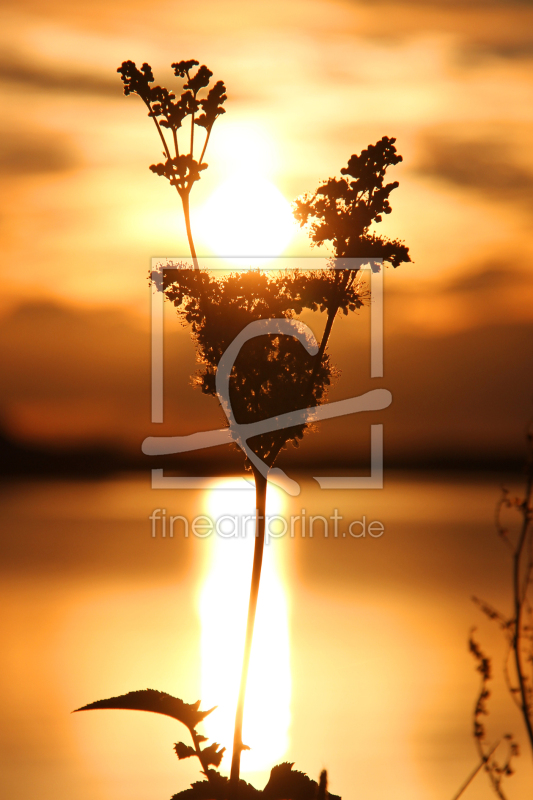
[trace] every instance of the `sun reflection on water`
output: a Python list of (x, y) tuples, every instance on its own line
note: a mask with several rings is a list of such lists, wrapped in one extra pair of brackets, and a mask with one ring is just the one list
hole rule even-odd
[[(207, 503), (207, 512), (214, 521), (219, 520), (222, 534), (212, 537), (207, 574), (200, 598), (202, 668), (202, 706), (206, 709), (216, 704), (217, 708), (205, 721), (206, 735), (228, 748), (221, 769), (229, 770), (235, 710), (238, 691), (244, 641), (254, 544), (253, 520), (246, 521), (246, 515), (252, 518), (255, 508), (255, 491), (236, 489), (238, 481), (229, 479), (220, 483), (225, 487), (210, 491)], [(243, 729), (243, 740), (251, 749), (242, 753), (242, 773), (264, 770), (278, 762), (287, 750), (290, 719), (291, 678), (289, 656), (288, 606), (276, 552), (272, 544), (267, 544), (265, 548), (247, 692)], [(283, 513), (283, 495), (275, 486), (269, 486), (267, 497), (267, 516)], [(238, 530), (239, 536), (229, 536), (233, 530)]]

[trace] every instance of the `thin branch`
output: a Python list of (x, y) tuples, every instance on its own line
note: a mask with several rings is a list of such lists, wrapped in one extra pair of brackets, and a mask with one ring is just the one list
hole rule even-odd
[(209, 772), (209, 765), (205, 761), (205, 757), (200, 747), (200, 743), (198, 740), (198, 735), (196, 731), (192, 729), (190, 729), (192, 739), (196, 754), (201, 764), (203, 772), (206, 777), (208, 781), (212, 782)]
[(507, 535), (508, 533), (507, 529), (503, 525), (501, 519), (502, 509), (510, 507), (510, 502), (508, 496), (508, 490), (502, 487), (502, 496), (495, 506), (495, 526), (500, 537), (504, 542), (506, 546), (514, 552), (512, 544), (509, 540)]
[(207, 131), (207, 133), (206, 138), (204, 144), (199, 161), (199, 165), (201, 165), (203, 160), (204, 155), (206, 150), (209, 139), (211, 134), (212, 127), (211, 125)]
[(515, 615), (515, 629), (513, 639), (513, 647), (522, 708), (522, 712), (531, 747), (533, 751), (533, 722), (531, 718), (531, 709), (528, 696), (528, 688), (526, 684), (525, 670), (522, 663), (521, 648), (522, 624), (522, 615), (525, 593), (528, 587), (524, 586), (524, 595), (521, 588), (520, 573), (521, 561), (530, 521), (529, 504), (531, 497), (533, 482), (533, 472), (528, 475), (526, 494), (521, 506), (523, 515), (523, 522), (513, 560), (513, 588)]
[(504, 661), (503, 671), (505, 683), (513, 701), (520, 712), (522, 708), (520, 701), (517, 696), (519, 689), (518, 687), (513, 687), (511, 681), (509, 673), (509, 661), (513, 653), (513, 647), (512, 636), (508, 643), (508, 647)]
[(171, 160), (171, 156), (166, 140), (159, 124), (152, 110), (150, 103), (143, 98), (142, 98), (149, 110), (150, 115), (154, 122), (157, 130), (161, 139), (168, 160)]
[(190, 149), (190, 155), (193, 159), (194, 139), (195, 117), (195, 113), (196, 93), (194, 93), (194, 103), (192, 108), (191, 121), (191, 126)]
[(458, 800), (485, 764), (495, 751), (501, 742), (500, 739), (491, 749), (487, 755), (482, 757), (479, 764), (472, 772), (456, 794), (454, 796), (451, 800)]

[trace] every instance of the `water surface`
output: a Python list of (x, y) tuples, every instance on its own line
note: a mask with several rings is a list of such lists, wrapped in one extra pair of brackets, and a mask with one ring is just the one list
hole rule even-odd
[[(388, 474), (383, 491), (321, 491), (311, 479), (305, 479), (300, 497), (283, 499), (281, 512), (289, 521), (288, 534), (269, 543), (277, 578), (283, 590), (289, 642), (290, 694), (283, 685), (284, 658), (280, 640), (261, 652), (263, 684), (288, 697), (287, 750), (278, 760), (289, 760), (314, 777), (326, 766), (333, 791), (347, 800), (447, 800), (477, 763), (470, 722), (479, 679), (466, 644), (471, 626), (493, 661), (496, 675), (487, 723), (491, 743), (509, 730), (524, 742), (523, 755), (516, 761), (517, 774), (506, 784), (509, 799), (529, 796), (533, 778), (519, 716), (507, 697), (499, 674), (503, 650), (499, 636), (470, 601), (473, 593), (508, 611), (510, 560), (493, 529), (493, 512), (500, 485), (495, 476)], [(177, 524), (172, 538), (153, 534), (150, 516), (155, 508), (190, 519), (209, 510), (205, 492), (152, 491), (147, 476), (127, 476), (101, 481), (12, 483), (2, 489), (2, 688), (4, 722), (0, 747), (2, 797), (48, 800), (166, 800), (200, 776), (194, 762), (178, 762), (171, 745), (187, 736), (187, 731), (172, 720), (146, 713), (102, 711), (71, 715), (70, 711), (94, 700), (148, 687), (174, 693), (190, 703), (202, 696), (201, 596), (221, 537), (185, 537)], [(480, 774), (464, 796), (473, 800), (492, 797), (485, 775)], [(366, 518), (367, 535), (350, 537), (347, 527)], [(369, 521), (381, 521), (383, 534), (375, 539), (367, 534)], [(266, 781), (266, 770), (247, 775), (259, 787)], [(322, 516), (329, 522), (327, 538), (323, 521), (317, 520), (309, 537), (309, 517)], [(301, 517), (306, 516), (306, 537), (301, 536)], [(290, 515), (298, 519), (290, 536)], [(221, 601), (220, 612), (226, 619), (228, 610)], [(268, 596), (262, 613), (268, 617)]]

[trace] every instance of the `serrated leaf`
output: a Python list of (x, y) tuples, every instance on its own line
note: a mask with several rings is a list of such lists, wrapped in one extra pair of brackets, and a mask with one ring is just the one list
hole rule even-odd
[(180, 699), (159, 691), (151, 689), (128, 692), (127, 694), (103, 700), (97, 701), (75, 710), (76, 711), (102, 709), (119, 709), (136, 710), (157, 713), (171, 717), (181, 722), (192, 731), (215, 708), (205, 711), (199, 711), (200, 701), (190, 705)]
[(210, 745), (202, 750), (202, 757), (204, 761), (207, 765), (212, 765), (215, 767), (219, 766), (226, 748), (219, 750), (220, 744), (215, 742)]
[[(317, 782), (313, 780), (303, 773), (292, 769), (293, 763), (285, 762), (272, 768), (270, 778), (263, 791), (263, 797), (267, 800), (315, 800), (317, 795), (318, 786)], [(336, 795), (328, 794), (330, 800), (341, 800)]]
[(190, 746), (182, 742), (179, 742), (174, 745), (174, 749), (179, 759), (185, 759), (196, 755), (196, 751)]
[[(209, 770), (209, 780), (196, 782), (192, 784), (190, 788), (175, 794), (171, 800), (226, 800), (228, 792), (228, 778), (219, 774), (214, 770)], [(239, 800), (260, 800), (262, 793), (252, 785), (247, 783), (242, 778), (239, 782), (238, 793)]]

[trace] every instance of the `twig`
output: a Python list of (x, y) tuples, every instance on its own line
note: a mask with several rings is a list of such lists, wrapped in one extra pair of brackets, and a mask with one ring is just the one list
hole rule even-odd
[(483, 756), (480, 762), (467, 779), (463, 784), (459, 790), (454, 796), (451, 800), (458, 800), (463, 793), (484, 765), (486, 764), (501, 742), (500, 739), (491, 749), (486, 756)]

